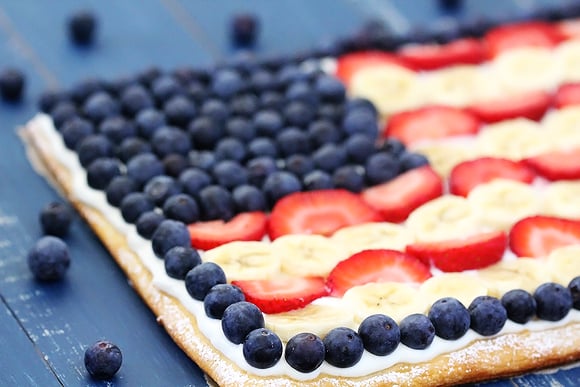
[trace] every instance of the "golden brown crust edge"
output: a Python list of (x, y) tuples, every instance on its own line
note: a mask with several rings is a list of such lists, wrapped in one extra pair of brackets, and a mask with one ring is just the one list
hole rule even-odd
[(222, 355), (199, 331), (195, 318), (174, 298), (157, 289), (152, 282), (152, 275), (128, 246), (125, 236), (116, 231), (99, 212), (75, 197), (68, 171), (53, 156), (49, 144), (35, 128), (35, 123), (31, 122), (19, 131), (33, 165), (77, 210), (90, 226), (125, 273), (133, 286), (180, 348), (220, 385), (342, 386), (389, 385), (408, 386), (419, 385), (443, 386), (505, 377), (562, 364), (580, 359), (580, 322), (574, 323), (544, 331), (514, 333), (477, 341), (460, 350), (439, 356), (429, 362), (413, 364), (399, 364), (385, 370), (364, 377), (347, 378), (322, 375), (307, 382), (294, 380), (287, 377), (260, 377), (245, 372)]

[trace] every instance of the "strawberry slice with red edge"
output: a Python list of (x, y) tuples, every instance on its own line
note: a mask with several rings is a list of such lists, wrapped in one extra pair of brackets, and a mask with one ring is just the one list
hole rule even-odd
[(371, 67), (392, 65), (399, 66), (414, 70), (412, 66), (396, 55), (380, 51), (364, 51), (360, 52), (357, 52), (345, 54), (338, 58), (337, 63), (336, 71), (335, 75), (347, 85), (349, 84), (354, 74), (362, 69)]
[(480, 127), (481, 121), (473, 114), (464, 110), (447, 106), (435, 105), (424, 107), (414, 110), (399, 113), (392, 115), (388, 122), (384, 131), (384, 135), (390, 137), (394, 137), (398, 139), (408, 146), (415, 143), (427, 140), (435, 140), (453, 136), (469, 135), (473, 135), (477, 133)]
[(567, 245), (580, 244), (580, 221), (549, 216), (536, 215), (522, 219), (514, 224), (509, 234), (509, 245), (512, 251), (519, 257), (547, 257), (553, 250)]
[(232, 281), (232, 284), (239, 287), (245, 296), (246, 301), (253, 303), (263, 312), (269, 314), (280, 313), (301, 308), (307, 305), (318, 298), (328, 295), (329, 291), (324, 278), (320, 277), (277, 277), (277, 278), (258, 280), (244, 280)]
[(565, 38), (559, 29), (554, 24), (538, 21), (530, 21), (499, 26), (492, 29), (484, 36), (484, 42), (487, 47), (488, 56), (492, 58), (503, 52), (523, 47), (540, 47), (551, 48), (555, 46)]
[(580, 83), (568, 83), (562, 85), (558, 88), (554, 97), (554, 104), (557, 109), (567, 106), (580, 104)]
[(534, 91), (506, 97), (501, 97), (483, 101), (474, 104), (466, 109), (485, 123), (493, 123), (509, 119), (522, 117), (537, 121), (542, 118), (552, 103), (552, 95), (543, 91)]
[(477, 64), (483, 61), (485, 57), (485, 50), (481, 40), (470, 38), (459, 39), (449, 43), (438, 45), (439, 44), (410, 45), (403, 48), (398, 52), (399, 56), (416, 68), (420, 70), (431, 70), (458, 64)]
[(415, 256), (423, 262), (432, 265), (445, 272), (458, 272), (466, 270), (475, 270), (483, 268), (496, 263), (501, 260), (506, 249), (508, 239), (506, 233), (502, 231), (493, 232), (476, 235), (465, 238), (433, 242), (420, 242), (411, 244), (407, 246), (405, 251), (409, 254)]
[(530, 184), (536, 176), (536, 174), (533, 169), (523, 162), (501, 158), (491, 157), (483, 157), (466, 161), (457, 164), (451, 171), (449, 177), (449, 189), (452, 194), (466, 197), (472, 189), (479, 185), (493, 180), (498, 178), (514, 180)]
[(369, 205), (358, 195), (343, 189), (331, 189), (306, 192), (298, 192), (285, 196), (275, 204), (270, 215), (268, 234), (272, 240), (283, 235), (292, 234), (317, 234), (329, 236), (339, 229), (348, 226), (363, 223), (379, 221), (382, 219), (379, 213)]
[(571, 180), (580, 179), (580, 149), (576, 148), (572, 148), (566, 149), (552, 151), (524, 159), (523, 162), (528, 165), (540, 175), (545, 178), (552, 181), (563, 180)]
[(569, 19), (558, 22), (555, 26), (561, 36), (565, 39), (575, 39), (580, 38), (580, 21), (579, 17), (574, 19)]
[(431, 273), (429, 267), (416, 258), (403, 252), (394, 250), (384, 249), (378, 249), (374, 250), (367, 250), (357, 253), (338, 263), (328, 276), (327, 283), (332, 296), (340, 297), (349, 289), (355, 286), (376, 282), (405, 282), (420, 283), (431, 277)]
[(389, 181), (370, 188), (365, 189), (361, 194), (363, 199), (371, 206), (380, 212), (385, 221), (398, 223), (404, 221), (414, 209), (425, 203), (442, 195), (443, 193), (443, 180), (431, 167), (427, 165), (408, 171)]
[(198, 249), (207, 250), (234, 241), (259, 241), (265, 236), (267, 228), (267, 216), (264, 212), (254, 212), (240, 213), (228, 221), (218, 220), (202, 222), (198, 222), (188, 225), (189, 232), (192, 246)]

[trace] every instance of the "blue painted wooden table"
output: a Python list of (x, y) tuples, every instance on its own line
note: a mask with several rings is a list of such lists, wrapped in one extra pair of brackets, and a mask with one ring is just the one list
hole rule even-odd
[[(78, 217), (67, 240), (72, 254), (72, 265), (65, 281), (53, 284), (41, 284), (34, 281), (26, 264), (26, 252), (41, 235), (38, 219), (39, 210), (50, 201), (59, 200), (57, 193), (38, 176), (29, 165), (15, 129), (34, 115), (39, 94), (47, 88), (67, 87), (88, 76), (114, 78), (156, 65), (164, 70), (181, 66), (206, 66), (231, 56), (235, 50), (230, 44), (227, 26), (232, 15), (239, 11), (252, 11), (261, 19), (261, 32), (256, 50), (259, 54), (290, 53), (307, 49), (353, 31), (371, 17), (382, 21), (398, 33), (404, 33), (418, 25), (432, 25), (451, 17), (467, 17), (481, 13), (493, 17), (515, 16), (540, 4), (554, 3), (554, 0), (467, 0), (464, 8), (456, 14), (442, 12), (433, 1), (326, 0), (272, 1), (265, 0), (227, 1), (148, 0), (132, 1), (97, 0), (91, 1), (63, 0), (56, 1), (0, 0), (0, 68), (12, 66), (22, 69), (27, 77), (25, 100), (17, 105), (0, 102), (0, 386), (75, 386), (79, 385), (152, 386), (204, 385), (205, 381), (199, 369), (175, 345), (131, 287), (124, 275), (85, 223)], [(103, 337), (120, 345), (124, 355), (124, 364), (111, 382), (95, 382), (89, 378), (83, 364), (85, 347)], [(89, 49), (79, 49), (70, 44), (65, 29), (66, 18), (74, 11), (85, 7), (95, 10), (100, 22), (97, 43)], [(486, 384), (496, 386), (580, 386), (580, 368), (549, 374), (530, 375)]]

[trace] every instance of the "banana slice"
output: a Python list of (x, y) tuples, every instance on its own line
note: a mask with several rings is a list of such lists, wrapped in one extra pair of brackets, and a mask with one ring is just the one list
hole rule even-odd
[(287, 312), (275, 314), (265, 314), (265, 326), (273, 331), (280, 337), (282, 341), (286, 342), (298, 333), (308, 332), (313, 333), (323, 338), (329, 331), (338, 326), (349, 327), (356, 330), (357, 325), (354, 321), (352, 310), (341, 305), (322, 305), (313, 303), (308, 305), (303, 308)]
[(477, 156), (477, 150), (473, 142), (468, 140), (462, 143), (454, 141), (423, 144), (413, 147), (413, 151), (421, 153), (427, 157), (434, 170), (442, 177), (448, 177), (454, 166), (464, 161), (478, 157)]
[(467, 308), (473, 300), (479, 296), (488, 294), (488, 289), (485, 283), (475, 275), (463, 272), (464, 273), (444, 273), (430, 278), (423, 283), (419, 289), (421, 295), (430, 305), (439, 299), (445, 297), (454, 297), (464, 304)]
[(562, 73), (562, 82), (575, 82), (580, 81), (580, 41), (576, 40), (569, 40), (558, 45), (553, 51), (553, 58), (560, 66)]
[(413, 234), (405, 227), (401, 225), (385, 222), (379, 223), (369, 223), (347, 227), (335, 232), (330, 239), (335, 246), (339, 246), (347, 252), (347, 256), (367, 249), (386, 249), (403, 250), (406, 246), (414, 241)]
[(354, 318), (355, 322), (360, 323), (368, 316), (374, 314), (381, 313), (391, 317), (396, 321), (400, 321), (411, 313), (424, 313), (428, 305), (424, 297), (422, 297), (417, 289), (408, 284), (391, 282), (383, 283), (370, 283), (349, 289), (343, 296), (343, 300), (354, 311)]
[(395, 112), (416, 108), (424, 103), (424, 99), (419, 86), (416, 73), (412, 71), (396, 65), (385, 65), (366, 68), (359, 71), (353, 76), (350, 85), (350, 95), (357, 97), (363, 97), (368, 99), (375, 104), (382, 115), (389, 115)]
[(533, 292), (540, 284), (550, 281), (551, 277), (549, 272), (542, 263), (541, 259), (533, 258), (516, 258), (518, 259), (505, 260), (489, 267), (478, 271), (479, 278), (487, 285), (490, 295), (500, 297), (511, 289), (523, 289), (529, 292)]
[(480, 155), (485, 156), (501, 157), (515, 160), (519, 160), (523, 158), (536, 155), (547, 151), (551, 149), (552, 145), (549, 140), (547, 132), (543, 130), (537, 122), (524, 118), (518, 118), (489, 125), (481, 130), (476, 138), (476, 142)]
[(559, 109), (550, 111), (543, 119), (541, 124), (547, 135), (547, 139), (552, 145), (552, 149), (580, 147), (580, 106), (569, 106)]
[(544, 214), (568, 218), (575, 218), (580, 219), (580, 181), (557, 181), (547, 185), (544, 194)]
[(571, 280), (580, 274), (580, 245), (571, 245), (559, 248), (551, 252), (548, 258), (547, 262), (554, 281), (559, 283), (564, 286), (568, 286)]
[(527, 216), (537, 214), (542, 211), (542, 201), (540, 196), (531, 185), (517, 181), (505, 179), (496, 179), (488, 183), (477, 186), (469, 193), (467, 198), (484, 225), (492, 230), (508, 230), (515, 222)]
[(490, 82), (490, 78), (486, 76), (480, 66), (470, 65), (458, 65), (443, 69), (431, 72), (425, 79), (423, 89), (427, 102), (435, 104), (441, 104), (459, 107), (465, 107), (475, 102), (496, 97), (500, 95), (500, 90), (496, 82)]
[(553, 58), (551, 49), (537, 47), (525, 47), (507, 51), (502, 53), (492, 61), (491, 65), (492, 79), (497, 79), (502, 87), (508, 92), (520, 92), (538, 90), (550, 90), (559, 84), (562, 78), (562, 72), (559, 63)]
[(295, 234), (280, 237), (273, 241), (271, 245), (272, 254), (280, 260), (281, 264), (281, 271), (290, 275), (303, 276), (326, 276), (334, 267), (338, 262), (348, 257), (349, 255), (342, 245), (333, 241), (326, 237), (319, 235), (301, 235)]
[(444, 195), (421, 206), (412, 212), (407, 219), (406, 225), (412, 231), (417, 241), (438, 241), (457, 238), (472, 235), (483, 229), (473, 208), (465, 198), (453, 195)]
[(205, 252), (203, 257), (204, 261), (214, 262), (222, 267), (229, 281), (238, 280), (261, 279), (268, 279), (280, 272), (281, 264), (279, 257), (273, 254), (272, 250), (269, 244), (261, 242), (247, 242), (240, 241), (228, 243)]

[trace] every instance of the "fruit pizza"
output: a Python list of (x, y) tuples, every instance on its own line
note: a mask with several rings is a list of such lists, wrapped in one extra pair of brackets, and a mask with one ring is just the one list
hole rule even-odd
[(553, 22), (532, 21), (493, 27), (481, 37), (466, 37), (445, 43), (404, 45), (393, 51), (356, 51), (318, 60), (264, 61), (249, 58), (211, 70), (181, 69), (166, 72), (150, 70), (117, 81), (87, 80), (66, 91), (48, 92), (40, 99), (41, 112), (20, 130), (33, 163), (82, 214), (176, 343), (219, 385), (448, 385), (493, 379), (580, 360), (580, 65), (580, 38), (577, 20)]

